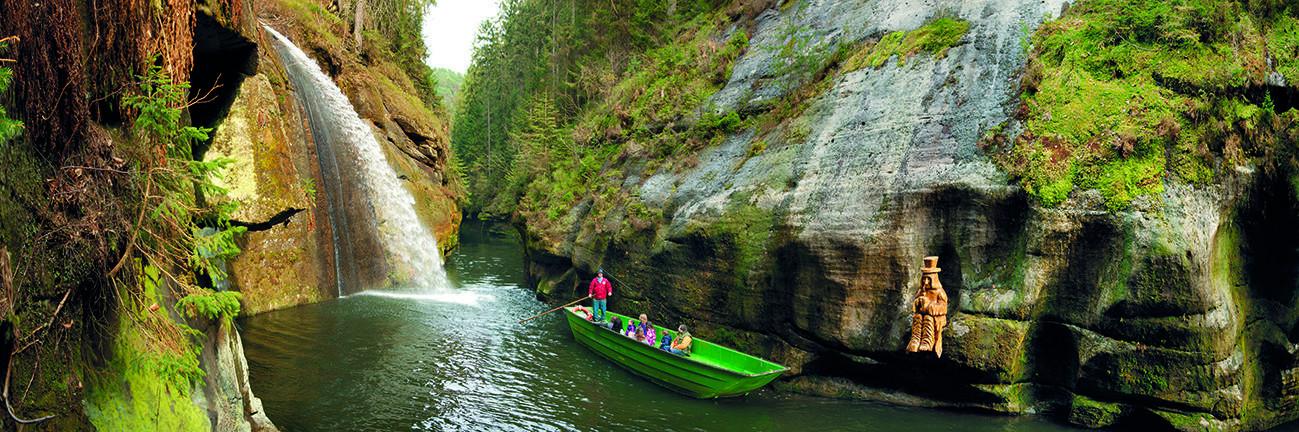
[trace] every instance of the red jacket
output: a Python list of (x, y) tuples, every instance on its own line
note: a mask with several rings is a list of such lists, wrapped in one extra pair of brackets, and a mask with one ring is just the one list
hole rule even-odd
[(603, 300), (612, 294), (612, 286), (608, 279), (600, 277), (597, 277), (590, 282), (588, 293), (593, 299), (599, 300)]

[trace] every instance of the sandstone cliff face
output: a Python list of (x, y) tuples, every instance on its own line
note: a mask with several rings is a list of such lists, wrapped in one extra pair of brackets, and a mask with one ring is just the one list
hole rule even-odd
[[(1270, 233), (1266, 227), (1296, 219), (1293, 193), (1285, 177), (1241, 167), (1214, 186), (1168, 186), (1159, 199), (1136, 202), (1133, 209), (1114, 214), (1086, 195), (1059, 208), (1040, 208), (979, 150), (977, 140), (988, 130), (1009, 120), (1018, 102), (1018, 79), (1025, 62), (1026, 34), (1061, 12), (1065, 2), (959, 1), (886, 2), (845, 0), (809, 2), (803, 7), (768, 10), (759, 16), (750, 47), (779, 46), (793, 28), (814, 40), (851, 42), (918, 27), (937, 16), (954, 16), (971, 23), (967, 35), (942, 58), (920, 55), (842, 74), (800, 116), (781, 125), (786, 133), (765, 136), (762, 150), (754, 152), (755, 129), (741, 130), (699, 155), (699, 166), (677, 172), (626, 175), (622, 185), (658, 217), (653, 224), (629, 223), (630, 210), (592, 221), (579, 212), (573, 224), (539, 230), (523, 220), (532, 276), (540, 293), (563, 299), (600, 265), (621, 281), (612, 309), (659, 314), (658, 322), (689, 322), (705, 337), (769, 357), (792, 367), (781, 386), (800, 391), (928, 405), (975, 407), (1014, 413), (1051, 411), (1085, 426), (1154, 423), (1185, 429), (1256, 429), (1294, 418), (1294, 297), (1295, 235)], [(752, 48), (736, 61), (730, 81), (710, 102), (716, 111), (763, 112), (809, 78), (781, 72), (775, 50)], [(943, 359), (902, 355), (909, 326), (908, 303), (919, 281), (921, 256), (938, 255), (951, 313)]]
[(261, 402), (252, 392), (249, 379), (247, 361), (244, 356), (241, 337), (232, 322), (216, 322), (209, 326), (199, 362), (207, 372), (202, 388), (192, 393), (195, 403), (206, 410), (211, 422), (212, 430), (221, 431), (256, 432), (274, 432), (278, 430), (264, 412)]
[(229, 158), (234, 160), (226, 172), (230, 198), (242, 202), (235, 218), (250, 222), (268, 221), (281, 212), (302, 210), (283, 223), (261, 230), (248, 232), (243, 242), (242, 251), (230, 264), (231, 283), (244, 294), (243, 313), (250, 315), (300, 304), (316, 302), (337, 296), (332, 250), (333, 240), (324, 193), (316, 191), (321, 181), (313, 143), (303, 125), (305, 120), (281, 73), (272, 85), (275, 64), (263, 53), (261, 64), (264, 70), (245, 80), (228, 114), (215, 135), (212, 146), (204, 156), (208, 159)]

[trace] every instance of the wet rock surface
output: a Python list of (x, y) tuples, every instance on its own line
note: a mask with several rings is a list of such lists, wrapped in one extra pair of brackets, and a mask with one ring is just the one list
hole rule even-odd
[(202, 388), (193, 394), (197, 404), (206, 410), (212, 422), (213, 430), (222, 431), (260, 432), (274, 432), (279, 431), (263, 410), (261, 401), (252, 392), (249, 382), (247, 361), (245, 357), (241, 337), (232, 322), (220, 322), (209, 325), (200, 358), (200, 364), (207, 373)]
[[(274, 85), (267, 71), (245, 80), (205, 156), (209, 160), (228, 158), (233, 160), (225, 172), (230, 199), (241, 202), (235, 218), (245, 221), (266, 221), (288, 208), (308, 209), (269, 229), (247, 232), (241, 243), (242, 252), (230, 263), (231, 279), (235, 288), (243, 293), (243, 314), (253, 314), (333, 298), (337, 294), (332, 251), (333, 241), (325, 194), (317, 189), (323, 183), (315, 156), (315, 146), (304, 128), (300, 108), (281, 78)], [(266, 60), (264, 68), (275, 64)]]

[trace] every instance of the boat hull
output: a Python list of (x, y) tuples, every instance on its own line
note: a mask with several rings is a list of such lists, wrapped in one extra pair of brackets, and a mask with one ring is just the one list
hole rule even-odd
[(742, 396), (769, 383), (780, 375), (784, 368), (761, 374), (745, 374), (697, 362), (636, 341), (613, 331), (595, 325), (569, 310), (565, 314), (574, 337), (577, 341), (593, 351), (629, 371), (679, 393), (698, 398), (714, 398)]

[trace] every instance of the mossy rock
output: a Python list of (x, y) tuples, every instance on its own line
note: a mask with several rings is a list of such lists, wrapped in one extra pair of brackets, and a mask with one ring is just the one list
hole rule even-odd
[[(124, 308), (116, 319), (114, 345), (106, 366), (88, 377), (86, 399), (83, 403), (88, 417), (97, 430), (209, 431), (212, 427), (207, 415), (190, 396), (201, 391), (200, 384), (205, 372), (200, 369), (199, 348), (192, 337), (197, 331), (172, 319), (173, 313), (166, 308), (150, 311), (145, 304), (169, 304), (168, 287), (157, 269), (151, 266), (140, 266), (137, 261), (127, 271), (139, 270), (140, 287), (131, 288), (142, 293), (142, 299), (123, 302)], [(176, 347), (158, 342), (173, 332), (179, 336), (171, 341)], [(152, 325), (140, 325), (141, 320)]]
[(944, 358), (963, 366), (971, 368), (983, 376), (978, 379), (999, 383), (1012, 383), (1022, 379), (1025, 366), (1025, 344), (1029, 327), (1027, 322), (993, 318), (967, 314), (957, 314), (952, 316), (945, 334)]
[(286, 88), (272, 84), (268, 75), (260, 73), (245, 80), (205, 156), (205, 161), (228, 157), (232, 162), (223, 172), (228, 199), (241, 203), (234, 217), (247, 222), (262, 222), (289, 208), (306, 209), (291, 218), (287, 223), (267, 230), (246, 233), (240, 240), (241, 253), (230, 264), (230, 278), (244, 295), (241, 313), (247, 315), (325, 300), (333, 295), (333, 285), (322, 269), (330, 268), (320, 250), (322, 245), (315, 229), (318, 199), (317, 185), (323, 184), (313, 174), (317, 163), (311, 148), (298, 131), (301, 126), (297, 105), (290, 100), (278, 97)]
[(1011, 414), (1030, 414), (1043, 411), (1050, 406), (1051, 395), (1042, 395), (1043, 387), (1030, 383), (1018, 383), (1014, 384), (976, 384), (971, 387), (990, 397), (992, 401), (982, 402), (977, 406), (997, 412)]
[(1081, 395), (1075, 395), (1072, 401), (1068, 417), (1068, 421), (1073, 424), (1090, 428), (1104, 428), (1113, 426), (1125, 414), (1125, 407), (1119, 404), (1099, 401)]
[(1122, 395), (1126, 397), (1153, 398), (1205, 411), (1224, 418), (1237, 418), (1243, 414), (1244, 396), (1240, 391), (1243, 375), (1240, 355), (1217, 361), (1204, 354), (1123, 344), (1124, 348), (1097, 354), (1082, 365), (1078, 386), (1081, 391)]
[(1168, 427), (1174, 430), (1185, 432), (1223, 432), (1234, 431), (1238, 429), (1239, 422), (1234, 420), (1223, 420), (1206, 413), (1191, 413), (1160, 409), (1151, 409), (1150, 412), (1167, 423)]

